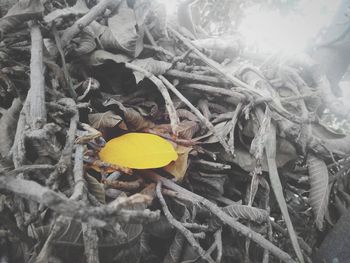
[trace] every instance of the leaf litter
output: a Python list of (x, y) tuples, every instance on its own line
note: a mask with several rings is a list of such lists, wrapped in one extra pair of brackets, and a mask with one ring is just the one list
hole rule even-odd
[[(308, 103), (317, 103), (318, 96), (295, 99), (304, 82), (291, 61), (287, 68), (276, 63), (260, 68), (246, 57), (239, 36), (216, 38), (182, 20), (169, 21), (162, 3), (155, 1), (73, 1), (42, 2), (34, 0), (16, 2), (0, 20), (0, 53), (2, 57), (0, 74), (1, 138), (1, 169), (0, 190), (8, 190), (1, 193), (1, 243), (19, 250), (16, 255), (6, 252), (16, 262), (197, 262), (231, 262), (232, 257), (239, 259), (248, 258), (255, 262), (273, 262), (310, 262), (312, 248), (318, 244), (314, 229), (323, 230), (335, 217), (334, 206), (329, 209), (331, 194), (336, 195), (339, 206), (346, 204), (345, 181), (340, 175), (349, 164), (344, 152), (338, 151), (339, 139), (345, 136), (331, 131), (321, 122), (308, 122), (304, 117), (309, 114)], [(273, 86), (277, 77), (287, 82), (294, 78), (302, 80), (285, 86)], [(207, 8), (196, 3), (197, 12), (204, 12)], [(14, 40), (15, 31), (20, 39)]]

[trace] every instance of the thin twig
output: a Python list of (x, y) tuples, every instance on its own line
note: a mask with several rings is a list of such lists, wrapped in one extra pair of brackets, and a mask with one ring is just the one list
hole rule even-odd
[(148, 201), (143, 196), (137, 194), (133, 196), (119, 200), (115, 204), (106, 206), (96, 207), (89, 206), (76, 201), (68, 199), (64, 196), (53, 191), (33, 181), (26, 180), (7, 176), (0, 176), (0, 190), (7, 190), (12, 192), (21, 197), (41, 203), (56, 212), (64, 216), (71, 217), (83, 222), (87, 222), (92, 224), (97, 227), (105, 227), (107, 221), (135, 222), (152, 221), (159, 219), (159, 212), (153, 212), (148, 210), (138, 211), (123, 209), (133, 204)]
[(191, 162), (194, 164), (196, 164), (206, 169), (214, 171), (218, 171), (229, 170), (231, 169), (231, 165), (224, 164), (220, 163), (203, 160), (195, 160)]
[(108, 187), (120, 190), (129, 191), (140, 189), (144, 184), (144, 182), (143, 178), (139, 178), (134, 181), (130, 181), (110, 180), (104, 180), (103, 183), (106, 187)]
[(31, 51), (30, 74), (30, 88), (27, 99), (30, 99), (29, 106), (29, 111), (27, 116), (27, 122), (31, 127), (31, 129), (41, 129), (46, 122), (45, 94), (44, 74), (43, 55), (43, 44), (41, 32), (38, 24), (34, 23), (31, 26)]
[(236, 220), (224, 212), (218, 207), (213, 203), (203, 197), (200, 196), (185, 189), (173, 182), (159, 175), (152, 171), (148, 170), (143, 172), (148, 178), (155, 182), (161, 182), (168, 188), (189, 197), (195, 202), (201, 203), (204, 206), (215, 215), (223, 222), (231, 227), (243, 235), (250, 238), (257, 243), (262, 247), (270, 251), (276, 257), (284, 262), (292, 263), (296, 263), (295, 262), (288, 253), (286, 253), (259, 234), (253, 231)]
[(194, 89), (210, 93), (215, 95), (216, 94), (218, 95), (229, 96), (235, 99), (235, 101), (233, 101), (236, 105), (239, 103), (246, 101), (246, 96), (242, 94), (231, 89), (221, 88), (214, 87), (209, 85), (194, 83), (190, 83), (192, 84), (186, 84), (181, 87), (183, 88)]
[(222, 230), (221, 228), (215, 232), (214, 235), (215, 241), (217, 248), (217, 253), (216, 262), (219, 263), (221, 262), (223, 252), (222, 243)]
[[(58, 176), (66, 173), (67, 170), (71, 169), (71, 163), (74, 144), (79, 118), (79, 113), (76, 107), (74, 100), (69, 98), (64, 99), (66, 100), (60, 102), (67, 108), (70, 108), (70, 111), (74, 112), (74, 113), (70, 120), (70, 124), (69, 128), (67, 132), (66, 141), (65, 145), (61, 153), (61, 157), (56, 165), (56, 170), (52, 172), (47, 180), (47, 185), (51, 186), (56, 184), (55, 188), (57, 188), (57, 180)], [(68, 179), (69, 181), (69, 176)]]
[[(292, 222), (289, 215), (287, 205), (283, 194), (281, 182), (279, 178), (276, 162), (276, 129), (273, 123), (270, 126), (270, 130), (267, 137), (265, 145), (265, 152), (267, 160), (269, 172), (269, 176), (271, 184), (286, 224), (290, 237), (293, 247), (300, 262), (304, 262), (303, 256), (298, 242), (297, 236), (294, 229)], [(257, 113), (261, 121), (263, 113), (261, 109), (258, 109)]]
[(47, 164), (39, 164), (35, 165), (36, 164), (32, 165), (23, 165), (18, 168), (15, 169), (8, 172), (7, 175), (9, 176), (13, 176), (22, 173), (27, 173), (36, 171), (41, 170), (51, 170), (55, 169), (55, 166)]
[(234, 114), (232, 118), (231, 123), (232, 126), (231, 131), (229, 135), (229, 139), (228, 143), (231, 149), (231, 151), (234, 151), (234, 147), (235, 133), (235, 129), (238, 119), (238, 117), (241, 112), (243, 104), (241, 103), (239, 103), (236, 108)]
[(64, 31), (61, 39), (63, 48), (67, 46), (72, 39), (82, 30), (93, 21), (95, 20), (101, 15), (108, 9), (114, 10), (118, 5), (122, 1), (118, 0), (103, 0), (98, 3), (98, 4), (91, 8), (89, 12), (75, 22), (72, 26), (68, 28)]
[(98, 237), (96, 229), (91, 226), (91, 225), (86, 223), (82, 223), (82, 228), (84, 245), (86, 260), (87, 263), (100, 263), (99, 258), (98, 241)]
[(73, 84), (69, 74), (66, 62), (61, 40), (57, 31), (55, 25), (53, 25), (53, 32), (57, 48), (60, 55), (62, 65), (64, 76), (66, 82), (66, 86), (68, 90), (69, 95), (75, 100), (77, 99), (77, 95), (73, 87)]
[(290, 113), (282, 107), (280, 101), (275, 99), (274, 97), (267, 97), (265, 91), (258, 90), (239, 79), (235, 77), (231, 74), (229, 74), (224, 70), (220, 64), (206, 56), (200, 51), (187, 39), (178, 32), (172, 28), (168, 26), (168, 29), (177, 37), (191, 50), (205, 63), (236, 86), (235, 89), (243, 94), (248, 97), (252, 97), (259, 98), (259, 97), (273, 99), (268, 103), (274, 110), (284, 117), (288, 118), (294, 122), (300, 123), (303, 121), (299, 117), (295, 115)]
[[(309, 255), (313, 254), (312, 253), (312, 249), (302, 238), (298, 237), (298, 241), (302, 249)], [(286, 237), (288, 237), (288, 231), (281, 227), (280, 225), (273, 221), (270, 221), (271, 226), (280, 233)]]
[(193, 81), (201, 83), (207, 83), (217, 85), (232, 85), (230, 82), (225, 80), (218, 77), (214, 77), (208, 76), (192, 73), (190, 73), (174, 69), (172, 69), (168, 71), (164, 74), (167, 76), (173, 77), (186, 80)]
[(161, 192), (161, 187), (162, 183), (158, 180), (156, 190), (157, 196), (162, 206), (162, 207), (164, 214), (171, 225), (172, 225), (182, 233), (189, 243), (193, 248), (202, 258), (208, 262), (214, 263), (214, 262), (210, 256), (211, 255), (207, 255), (200, 245), (195, 239), (192, 232), (185, 228), (179, 221), (174, 218), (169, 210), (169, 209)]
[(164, 83), (167, 87), (169, 89), (182, 101), (186, 104), (186, 106), (190, 108), (204, 125), (209, 129), (209, 131), (213, 133), (215, 137), (216, 137), (227, 152), (230, 153), (229, 147), (227, 143), (223, 137), (215, 130), (214, 126), (210, 123), (208, 119), (206, 119), (198, 109), (185, 97), (164, 77), (163, 76), (159, 76), (159, 77)]
[(160, 77), (158, 79), (156, 76), (142, 68), (138, 66), (134, 65), (130, 63), (125, 63), (125, 66), (130, 69), (141, 72), (143, 74), (147, 77), (155, 84), (162, 95), (164, 99), (166, 108), (169, 114), (170, 122), (172, 129), (173, 134), (177, 134), (178, 127), (180, 122), (176, 112), (176, 110), (167, 89), (164, 85)]
[(71, 195), (70, 199), (75, 200), (87, 200), (87, 193), (86, 182), (84, 178), (84, 169), (83, 164), (84, 150), (84, 146), (82, 145), (77, 145), (75, 153), (74, 164), (73, 174), (74, 176), (74, 182), (75, 184), (72, 196)]

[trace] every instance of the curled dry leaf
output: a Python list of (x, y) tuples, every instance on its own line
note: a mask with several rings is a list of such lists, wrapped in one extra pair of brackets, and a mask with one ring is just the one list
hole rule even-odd
[(186, 241), (185, 237), (178, 231), (176, 233), (173, 241), (169, 248), (169, 250), (166, 256), (165, 257), (164, 262), (174, 263), (179, 262), (181, 262), (182, 253), (183, 251), (183, 247)]
[(329, 181), (328, 171), (327, 167), (324, 161), (318, 158), (311, 154), (309, 154), (307, 158), (308, 169), (309, 173), (310, 183), (311, 188), (310, 189), (309, 201), (314, 213), (315, 217), (315, 222), (318, 229), (322, 230), (324, 225), (324, 218), (327, 211), (328, 205), (329, 196), (328, 179)]
[(224, 207), (222, 210), (228, 214), (234, 217), (248, 220), (259, 223), (262, 223), (267, 221), (269, 216), (268, 212), (265, 210), (245, 205), (235, 204)]
[(107, 142), (107, 144), (100, 150), (99, 155), (100, 159), (104, 162), (134, 169), (142, 169), (157, 168), (165, 166), (178, 158), (178, 155), (171, 144), (164, 139), (156, 135), (143, 133), (129, 133), (113, 139)]
[(103, 128), (112, 128), (119, 124), (123, 121), (121, 117), (118, 115), (117, 115), (112, 111), (108, 111), (103, 113), (96, 113), (87, 115), (91, 126), (96, 129), (99, 130)]
[[(225, 138), (229, 133), (232, 128), (232, 123), (229, 121), (223, 121), (225, 122), (218, 123), (218, 124), (214, 126), (214, 128), (217, 134), (221, 135), (221, 137)], [(206, 141), (205, 139), (205, 143), (215, 143), (219, 142), (219, 141), (216, 136), (209, 132), (206, 136), (207, 138), (209, 135), (209, 137)], [(205, 137), (205, 136), (202, 136), (201, 138)]]
[(258, 132), (256, 133), (254, 138), (251, 144), (250, 151), (250, 152), (259, 163), (260, 163), (263, 157), (264, 147), (269, 128), (270, 123), (271, 119), (269, 112), (269, 108), (267, 106), (266, 108), (264, 116), (264, 117), (260, 125)]
[(140, 113), (132, 108), (125, 108), (124, 113), (125, 121), (129, 130), (134, 131), (139, 131), (144, 130), (148, 128), (152, 128), (156, 125), (153, 122), (143, 117), (142, 116)]
[(191, 121), (185, 120), (179, 124), (178, 129), (177, 128), (179, 138), (188, 139), (192, 139), (194, 135), (198, 130), (199, 132), (200, 127), (199, 123), (195, 121)]
[[(148, 72), (152, 73), (154, 75), (162, 75), (171, 68), (171, 63), (166, 62), (153, 59), (154, 58), (148, 58), (146, 59), (137, 59), (131, 62), (131, 63), (144, 69)], [(137, 83), (144, 79), (145, 75), (137, 71), (133, 71), (135, 76), (136, 82)]]
[(178, 154), (178, 158), (174, 161), (173, 161), (169, 164), (163, 168), (163, 169), (171, 174), (175, 177), (177, 181), (182, 181), (182, 180), (186, 173), (188, 165), (188, 156), (192, 148), (179, 145), (175, 145), (174, 147), (177, 154)]
[(124, 120), (127, 126), (128, 130), (133, 131), (141, 131), (146, 129), (150, 129), (156, 126), (155, 125), (152, 121), (151, 121), (145, 118), (136, 110), (132, 108), (125, 107), (122, 103), (113, 99), (110, 99), (104, 103), (104, 106), (108, 106), (115, 105), (122, 111), (124, 116)]
[(44, 10), (43, 3), (39, 0), (29, 0), (27, 1), (19, 1), (9, 9), (7, 13), (4, 17), (0, 18), (0, 31), (3, 35), (4, 34), (18, 26), (23, 24), (27, 21), (31, 19), (37, 18), (41, 16)]
[[(226, 213), (233, 217), (233, 218), (246, 220), (257, 223), (261, 224), (265, 222), (269, 219), (269, 213), (265, 210), (258, 208), (245, 205), (237, 204), (231, 204), (233, 205), (226, 206), (222, 208), (221, 209)], [(214, 228), (215, 229), (221, 226), (222, 224), (219, 220), (215, 219), (210, 221), (210, 228)]]
[(87, 183), (87, 187), (89, 192), (94, 196), (95, 196), (98, 201), (104, 204), (105, 202), (105, 190), (103, 184), (99, 183), (96, 179), (88, 174), (85, 174), (85, 179)]
[(116, 63), (123, 63), (127, 62), (131, 60), (131, 58), (126, 55), (122, 54), (114, 54), (104, 50), (97, 50), (93, 52), (88, 56), (88, 62), (87, 60), (88, 65), (95, 66), (96, 66), (100, 65), (104, 63), (108, 60), (112, 60)]
[(144, 18), (148, 11), (147, 8), (143, 9), (143, 15), (136, 18), (135, 10), (138, 10), (138, 13), (141, 13), (140, 8), (134, 9), (128, 7), (127, 1), (122, 1), (118, 8), (116, 14), (108, 19), (108, 27), (105, 31), (101, 36), (100, 40), (105, 49), (113, 51), (117, 50), (121, 50), (133, 57), (137, 57), (143, 49), (144, 24)]
[(80, 40), (77, 47), (75, 47), (72, 53), (73, 54), (77, 57), (80, 56), (91, 53), (96, 47), (97, 46), (95, 40), (94, 35), (89, 32), (84, 31), (84, 32), (81, 33)]
[(97, 138), (102, 136), (102, 133), (97, 130), (94, 128), (85, 123), (81, 123), (82, 128), (87, 132), (82, 133), (84, 134), (78, 136), (75, 141), (76, 144), (81, 144), (88, 143), (88, 142), (93, 140)]

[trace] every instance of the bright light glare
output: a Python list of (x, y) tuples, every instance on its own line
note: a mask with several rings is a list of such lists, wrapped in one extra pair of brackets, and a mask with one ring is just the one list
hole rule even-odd
[(177, 6), (179, 2), (179, 0), (160, 0), (160, 3), (164, 4), (166, 9), (167, 14), (168, 16), (173, 15), (175, 14), (177, 10)]
[(248, 45), (254, 47), (259, 52), (274, 54), (279, 53), (289, 55), (304, 51), (309, 42), (313, 40), (321, 29), (329, 24), (341, 0), (301, 0), (297, 7), (297, 12), (291, 12), (290, 14), (284, 15), (275, 10), (267, 10), (257, 5), (247, 9), (243, 20), (239, 28), (240, 32)]

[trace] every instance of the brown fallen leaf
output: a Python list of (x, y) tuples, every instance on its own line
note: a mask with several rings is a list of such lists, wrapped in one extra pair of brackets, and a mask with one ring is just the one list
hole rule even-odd
[[(181, 139), (187, 140), (191, 140), (196, 132), (200, 129), (200, 125), (198, 122), (189, 120), (183, 120), (178, 126), (178, 130), (177, 128), (178, 134), (178, 138)], [(169, 124), (158, 124), (160, 125), (156, 125), (154, 128), (150, 129), (158, 134), (160, 133), (165, 134), (166, 134), (170, 137), (172, 133), (171, 130), (171, 125)]]
[(191, 121), (185, 120), (181, 122), (178, 127), (178, 134), (179, 138), (188, 139), (192, 139), (194, 135), (200, 128), (200, 126), (198, 122), (196, 121)]
[(117, 115), (112, 111), (106, 111), (108, 112), (89, 114), (88, 116), (89, 122), (92, 127), (98, 130), (102, 129), (103, 128), (112, 128), (119, 124), (120, 126), (124, 126), (126, 128), (125, 124), (122, 123), (123, 119), (118, 115)]
[[(105, 49), (111, 51), (116, 51), (120, 50), (125, 52), (132, 57), (136, 57), (140, 54), (143, 49), (144, 24), (144, 20), (150, 9), (145, 5), (143, 5), (142, 1), (138, 1), (134, 8), (130, 8), (127, 3), (127, 1), (122, 1), (114, 15), (110, 16), (108, 19), (108, 26), (104, 32), (100, 37), (100, 40)], [(135, 11), (140, 15), (139, 17), (135, 16)]]
[(178, 156), (177, 160), (173, 161), (169, 164), (163, 168), (163, 169), (171, 174), (175, 177), (177, 181), (182, 181), (182, 180), (186, 173), (188, 165), (188, 156), (190, 152), (192, 149), (191, 147), (187, 147), (180, 145), (174, 145), (175, 151), (177, 152)]
[[(171, 63), (166, 62), (153, 59), (154, 58), (149, 58), (145, 59), (137, 59), (131, 62), (131, 64), (138, 66), (153, 74), (154, 75), (161, 75), (163, 74), (171, 68)], [(134, 77), (135, 75), (136, 83), (138, 83), (145, 78), (144, 74), (137, 71), (133, 71)]]
[(307, 160), (310, 182), (310, 189), (309, 202), (311, 206), (315, 216), (315, 222), (318, 229), (321, 230), (324, 228), (324, 219), (326, 212), (327, 214), (329, 199), (329, 189), (328, 185), (329, 181), (328, 169), (324, 161), (318, 158), (312, 154), (308, 154)]
[(85, 179), (87, 183), (87, 187), (89, 192), (94, 196), (95, 196), (97, 200), (103, 204), (105, 204), (105, 190), (103, 184), (102, 184), (95, 178), (87, 173), (85, 175)]
[(108, 107), (109, 106), (117, 106), (122, 112), (124, 116), (124, 120), (126, 124), (129, 131), (140, 131), (148, 129), (152, 129), (155, 125), (152, 121), (145, 118), (136, 110), (132, 108), (126, 107), (120, 102), (114, 99), (110, 99), (104, 103), (104, 106)]

